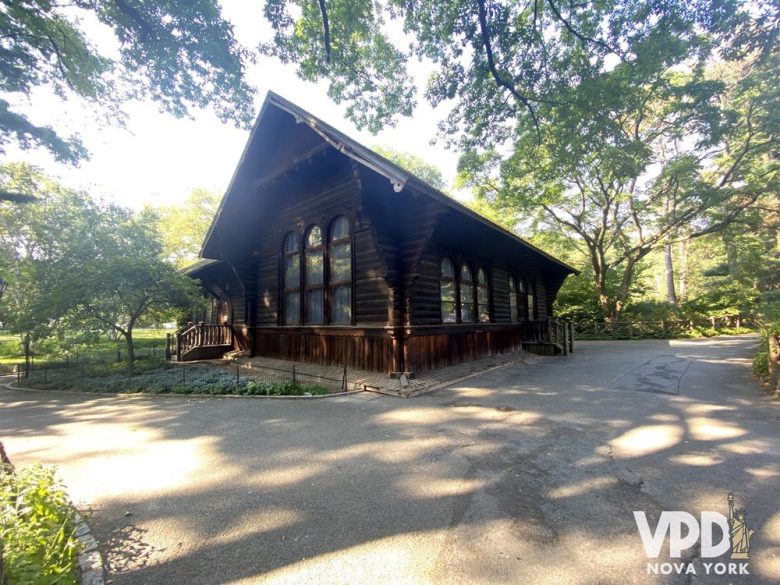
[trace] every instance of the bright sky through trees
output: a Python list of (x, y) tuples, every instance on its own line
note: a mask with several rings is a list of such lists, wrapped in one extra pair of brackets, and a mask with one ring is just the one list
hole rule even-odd
[[(51, 125), (65, 134), (79, 133), (92, 158), (77, 167), (56, 163), (51, 155), (41, 149), (24, 151), (9, 146), (4, 162), (22, 160), (42, 167), (46, 173), (58, 177), (70, 187), (84, 189), (95, 196), (136, 208), (145, 204), (166, 205), (183, 202), (193, 188), (202, 187), (221, 193), (226, 189), (249, 133), (223, 123), (209, 110), (197, 113), (195, 119), (178, 119), (160, 112), (156, 103), (129, 102), (126, 107), (128, 116), (126, 129), (101, 123), (83, 100), (74, 97), (65, 102), (45, 88), (34, 91), (24, 110), (35, 123)], [(379, 144), (419, 156), (441, 170), (447, 183), (452, 183), (458, 155), (430, 142), (435, 135), (437, 121), (446, 115), (445, 107), (434, 112), (420, 95), (413, 119), (404, 119), (394, 128), (387, 128), (375, 136), (365, 131), (359, 131), (342, 115), (346, 107), (335, 105), (328, 96), (325, 83), (313, 84), (299, 80), (292, 66), (284, 66), (275, 59), (259, 56), (248, 72), (248, 81), (256, 87), (256, 109), (261, 104), (267, 90), (274, 90), (365, 144)], [(253, 50), (261, 40), (270, 40), (270, 27), (263, 17), (261, 0), (222, 0), (224, 15), (234, 24), (236, 37), (245, 46)], [(84, 25), (92, 41), (108, 51), (115, 42), (110, 31), (98, 23), (85, 18)], [(413, 63), (413, 73), (421, 89), (429, 72), (425, 64)]]

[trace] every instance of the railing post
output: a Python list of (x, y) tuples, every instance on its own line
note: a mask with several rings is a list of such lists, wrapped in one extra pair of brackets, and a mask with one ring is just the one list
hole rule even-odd
[(568, 322), (569, 332), (569, 353), (573, 353), (574, 347), (574, 324), (573, 320)]
[(547, 327), (546, 338), (547, 336), (546, 342), (551, 343), (555, 342), (552, 338), (552, 321), (550, 317), (547, 317)]
[(568, 334), (569, 336), (568, 326), (564, 323), (562, 323), (563, 350), (563, 355), (568, 355), (569, 351), (569, 343)]
[(200, 321), (198, 324), (197, 347), (198, 346), (202, 347), (205, 343), (205, 331), (204, 322)]

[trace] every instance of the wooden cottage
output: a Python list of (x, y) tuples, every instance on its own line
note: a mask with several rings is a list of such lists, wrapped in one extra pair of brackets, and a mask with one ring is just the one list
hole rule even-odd
[(243, 350), (252, 355), (348, 366), (383, 372), (411, 372), (431, 369), (523, 347), (546, 353), (564, 353), (565, 329), (551, 317), (553, 301), (566, 276), (577, 271), (474, 212), (280, 96), (269, 92), (201, 251), (202, 260), (190, 270), (212, 300), (206, 322), (191, 324), (177, 333), (171, 351), (180, 361), (219, 356), (229, 350)]

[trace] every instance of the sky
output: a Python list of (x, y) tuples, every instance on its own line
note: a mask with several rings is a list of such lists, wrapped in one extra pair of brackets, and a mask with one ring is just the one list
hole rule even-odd
[[(250, 133), (220, 122), (210, 110), (194, 112), (194, 119), (180, 119), (161, 113), (154, 102), (128, 102), (124, 109), (127, 115), (126, 129), (108, 125), (97, 119), (86, 103), (74, 98), (64, 102), (43, 87), (35, 91), (23, 107), (35, 123), (51, 125), (63, 134), (78, 133), (92, 157), (77, 168), (58, 163), (43, 150), (23, 151), (9, 147), (4, 158), (6, 162), (21, 160), (37, 165), (69, 187), (85, 190), (94, 196), (135, 208), (147, 205), (168, 205), (182, 203), (192, 188), (201, 187), (224, 193)], [(395, 128), (387, 128), (377, 135), (358, 130), (344, 116), (345, 106), (337, 106), (327, 95), (327, 82), (312, 84), (298, 79), (293, 66), (285, 66), (271, 58), (259, 57), (257, 63), (249, 67), (248, 80), (256, 89), (256, 109), (260, 106), (268, 89), (278, 93), (367, 146), (383, 146), (415, 154), (440, 169), (447, 183), (451, 185), (456, 171), (457, 153), (445, 149), (443, 144), (430, 144), (436, 133), (436, 124), (448, 112), (430, 108), (421, 95), (429, 70), (425, 64), (414, 63), (411, 70), (421, 91), (413, 118), (402, 119)], [(262, 0), (222, 0), (223, 15), (234, 24), (236, 37), (240, 43), (253, 48), (262, 40), (270, 38), (270, 26), (262, 15)], [(97, 46), (109, 53), (115, 50), (116, 41), (98, 24), (85, 19), (83, 26)]]

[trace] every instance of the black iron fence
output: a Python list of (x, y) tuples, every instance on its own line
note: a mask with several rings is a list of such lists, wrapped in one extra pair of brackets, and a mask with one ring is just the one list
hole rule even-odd
[(315, 366), (303, 367), (297, 364), (275, 366), (250, 363), (239, 364), (212, 362), (206, 363), (181, 363), (166, 361), (163, 356), (157, 361), (139, 361), (132, 369), (119, 362), (101, 363), (83, 361), (79, 363), (36, 364), (27, 369), (22, 364), (17, 370), (17, 382), (24, 387), (92, 392), (131, 393), (143, 392), (167, 394), (262, 395), (318, 395), (362, 389), (346, 367), (319, 369)]

